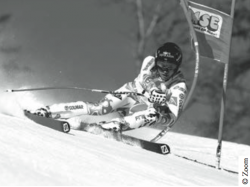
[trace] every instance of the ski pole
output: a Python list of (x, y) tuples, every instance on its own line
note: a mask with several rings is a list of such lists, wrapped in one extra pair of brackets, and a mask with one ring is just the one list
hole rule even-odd
[(93, 89), (77, 87), (38, 87), (40, 88), (35, 88), (19, 89), (7, 89), (6, 92), (17, 92), (34, 91), (48, 90), (63, 89), (67, 89), (84, 90), (89, 91), (102, 93), (119, 94), (130, 94), (140, 96), (144, 96), (143, 94), (135, 92), (124, 92), (126, 91), (122, 92), (114, 91), (105, 90)]
[(154, 136), (156, 137), (152, 139), (151, 142), (155, 142), (162, 138), (170, 129), (170, 127), (166, 127), (165, 129), (161, 131), (158, 135)]

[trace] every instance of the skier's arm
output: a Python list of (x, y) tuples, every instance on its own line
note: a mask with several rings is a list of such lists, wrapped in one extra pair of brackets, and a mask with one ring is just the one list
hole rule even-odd
[(157, 88), (153, 80), (152, 79), (152, 74), (151, 70), (155, 65), (155, 58), (153, 56), (149, 56), (145, 58), (142, 64), (142, 65), (139, 76), (137, 78), (138, 83), (140, 84), (139, 87), (140, 87), (145, 91), (149, 93), (150, 91), (151, 90), (155, 88), (155, 89)]
[(168, 125), (171, 127), (174, 125), (181, 113), (183, 108), (184, 103), (186, 98), (187, 91), (186, 84), (183, 82), (179, 82), (181, 83), (176, 84), (170, 88), (171, 94), (172, 94), (169, 101), (167, 103), (168, 107), (170, 112), (162, 116), (161, 123), (163, 123), (163, 125)]

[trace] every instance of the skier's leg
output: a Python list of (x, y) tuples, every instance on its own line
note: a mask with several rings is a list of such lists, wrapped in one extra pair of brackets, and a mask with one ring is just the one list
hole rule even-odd
[[(117, 94), (115, 95), (111, 94), (107, 94), (103, 99), (98, 102), (94, 103), (95, 102), (86, 102), (82, 101), (67, 103), (54, 104), (31, 112), (32, 113), (42, 116), (46, 117), (50, 117), (56, 119), (61, 119), (59, 118), (65, 119), (70, 118), (75, 116), (86, 115), (104, 115), (112, 112), (116, 112), (116, 111), (123, 115), (127, 114), (129, 110), (129, 108), (137, 102), (136, 96), (132, 96), (124, 94)], [(132, 91), (130, 90), (129, 83), (117, 90), (118, 91)]]
[(128, 116), (112, 119), (111, 121), (103, 123), (99, 123), (100, 126), (105, 129), (112, 129), (118, 131), (122, 131), (128, 129), (133, 129), (152, 125), (156, 123), (159, 119), (159, 115), (155, 109), (153, 108), (149, 108), (149, 109), (142, 111), (136, 112), (133, 114)]

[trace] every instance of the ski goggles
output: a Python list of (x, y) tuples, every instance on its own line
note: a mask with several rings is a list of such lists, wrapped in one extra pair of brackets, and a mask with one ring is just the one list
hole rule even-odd
[(166, 72), (175, 71), (177, 67), (178, 66), (174, 65), (170, 64), (172, 65), (162, 67), (158, 65), (156, 65), (156, 68), (161, 72)]

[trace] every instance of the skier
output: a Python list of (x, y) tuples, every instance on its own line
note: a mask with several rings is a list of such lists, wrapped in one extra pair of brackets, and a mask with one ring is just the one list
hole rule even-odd
[[(185, 101), (187, 90), (185, 80), (182, 73), (179, 69), (182, 62), (182, 53), (180, 48), (175, 43), (167, 42), (158, 48), (154, 56), (149, 56), (144, 59), (142, 65), (139, 75), (131, 82), (126, 83), (116, 91), (119, 92), (135, 92), (144, 94), (145, 97), (129, 94), (107, 94), (103, 99), (96, 103), (81, 101), (76, 102), (55, 104), (38, 109), (30, 112), (34, 114), (49, 118), (60, 119), (67, 119), (73, 129), (81, 129), (81, 118), (75, 116), (88, 115), (103, 115), (114, 112), (118, 112), (120, 117), (110, 120), (112, 121), (99, 123), (100, 126), (105, 129), (112, 129), (118, 131), (143, 127), (155, 124), (162, 124), (171, 128), (175, 123), (182, 110)], [(145, 110), (135, 112), (131, 112), (130, 108), (139, 104), (144, 104), (148, 106)]]

